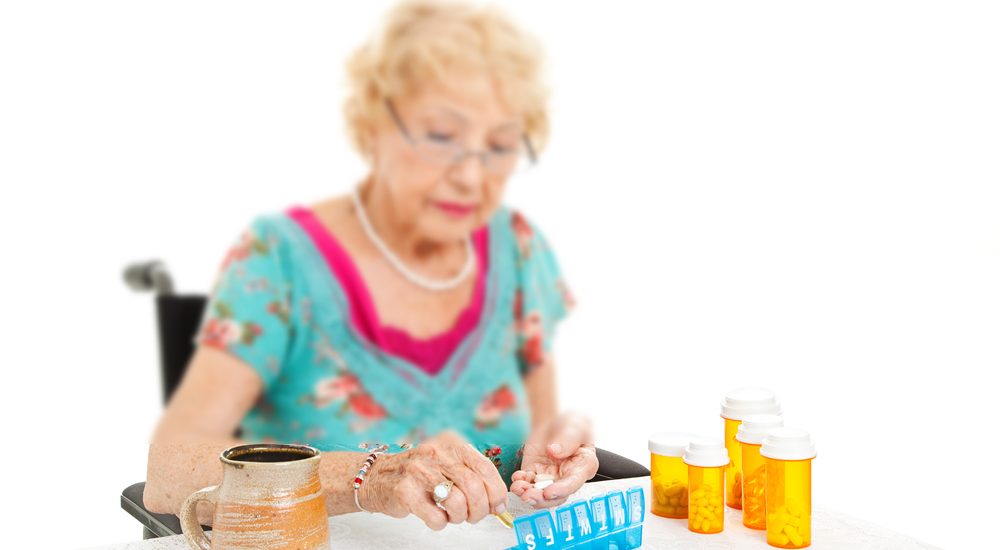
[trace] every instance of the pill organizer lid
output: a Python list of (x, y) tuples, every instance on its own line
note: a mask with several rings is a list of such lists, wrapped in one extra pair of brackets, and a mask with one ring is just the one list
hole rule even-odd
[(685, 451), (689, 442), (694, 435), (689, 433), (681, 432), (661, 432), (650, 437), (648, 441), (648, 448), (651, 453), (662, 456), (675, 457), (683, 457)]
[(689, 465), (701, 467), (719, 467), (726, 466), (730, 461), (728, 453), (722, 440), (714, 438), (695, 437), (691, 439), (684, 455), (684, 462)]
[(721, 413), (724, 418), (742, 421), (746, 416), (756, 414), (767, 414), (782, 415), (782, 410), (774, 392), (765, 388), (748, 387), (731, 390), (725, 394), (721, 406)]
[(783, 426), (783, 420), (781, 416), (775, 415), (749, 415), (743, 419), (737, 430), (736, 437), (737, 441), (743, 443), (760, 445), (767, 430), (769, 429)]
[(815, 442), (807, 431), (795, 428), (780, 427), (768, 429), (765, 434), (761, 448), (761, 455), (768, 458), (783, 460), (803, 460), (815, 458), (816, 454)]

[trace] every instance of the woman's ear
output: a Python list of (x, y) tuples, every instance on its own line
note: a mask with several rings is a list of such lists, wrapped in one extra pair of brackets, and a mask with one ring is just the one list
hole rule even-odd
[(364, 143), (362, 144), (365, 158), (371, 163), (374, 164), (376, 157), (376, 138), (375, 140), (376, 133), (373, 125), (369, 124), (366, 127), (363, 133), (363, 137)]

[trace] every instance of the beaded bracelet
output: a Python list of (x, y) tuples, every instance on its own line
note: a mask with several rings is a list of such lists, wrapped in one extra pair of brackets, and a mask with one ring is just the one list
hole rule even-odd
[[(359, 495), (359, 490), (369, 470), (379, 456), (388, 450), (388, 445), (376, 445), (369, 454), (362, 465), (355, 477), (352, 484), (353, 488), (355, 502), (358, 509), (365, 512), (372, 513), (360, 506)], [(362, 443), (361, 448), (367, 450), (368, 446)]]

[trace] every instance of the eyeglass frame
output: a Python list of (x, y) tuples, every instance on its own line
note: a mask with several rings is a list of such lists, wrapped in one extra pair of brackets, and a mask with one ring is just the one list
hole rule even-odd
[[(412, 147), (417, 147), (417, 141), (412, 135), (402, 120), (391, 99), (385, 97), (384, 102), (391, 117), (401, 134)], [(484, 166), (488, 165), (486, 159), (490, 152), (461, 147), (461, 151), (448, 163), (448, 166), (453, 166), (458, 164), (469, 155), (474, 155), (482, 161)], [(521, 139), (527, 153), (528, 159), (532, 166), (537, 164), (537, 155), (529, 137), (526, 133), (522, 132)]]

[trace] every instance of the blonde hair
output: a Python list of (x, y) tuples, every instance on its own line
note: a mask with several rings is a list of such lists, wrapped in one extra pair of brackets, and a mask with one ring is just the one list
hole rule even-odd
[(369, 133), (386, 98), (418, 92), (422, 84), (437, 81), (454, 74), (487, 74), (494, 77), (504, 101), (519, 114), (526, 133), (537, 151), (542, 149), (548, 136), (547, 90), (542, 80), (542, 55), (536, 41), (516, 27), (504, 14), (491, 7), (476, 7), (461, 3), (426, 0), (405, 1), (390, 11), (380, 31), (350, 57), (347, 64), (349, 91), (344, 110), (350, 136), (356, 148), (365, 156), (370, 155)]

